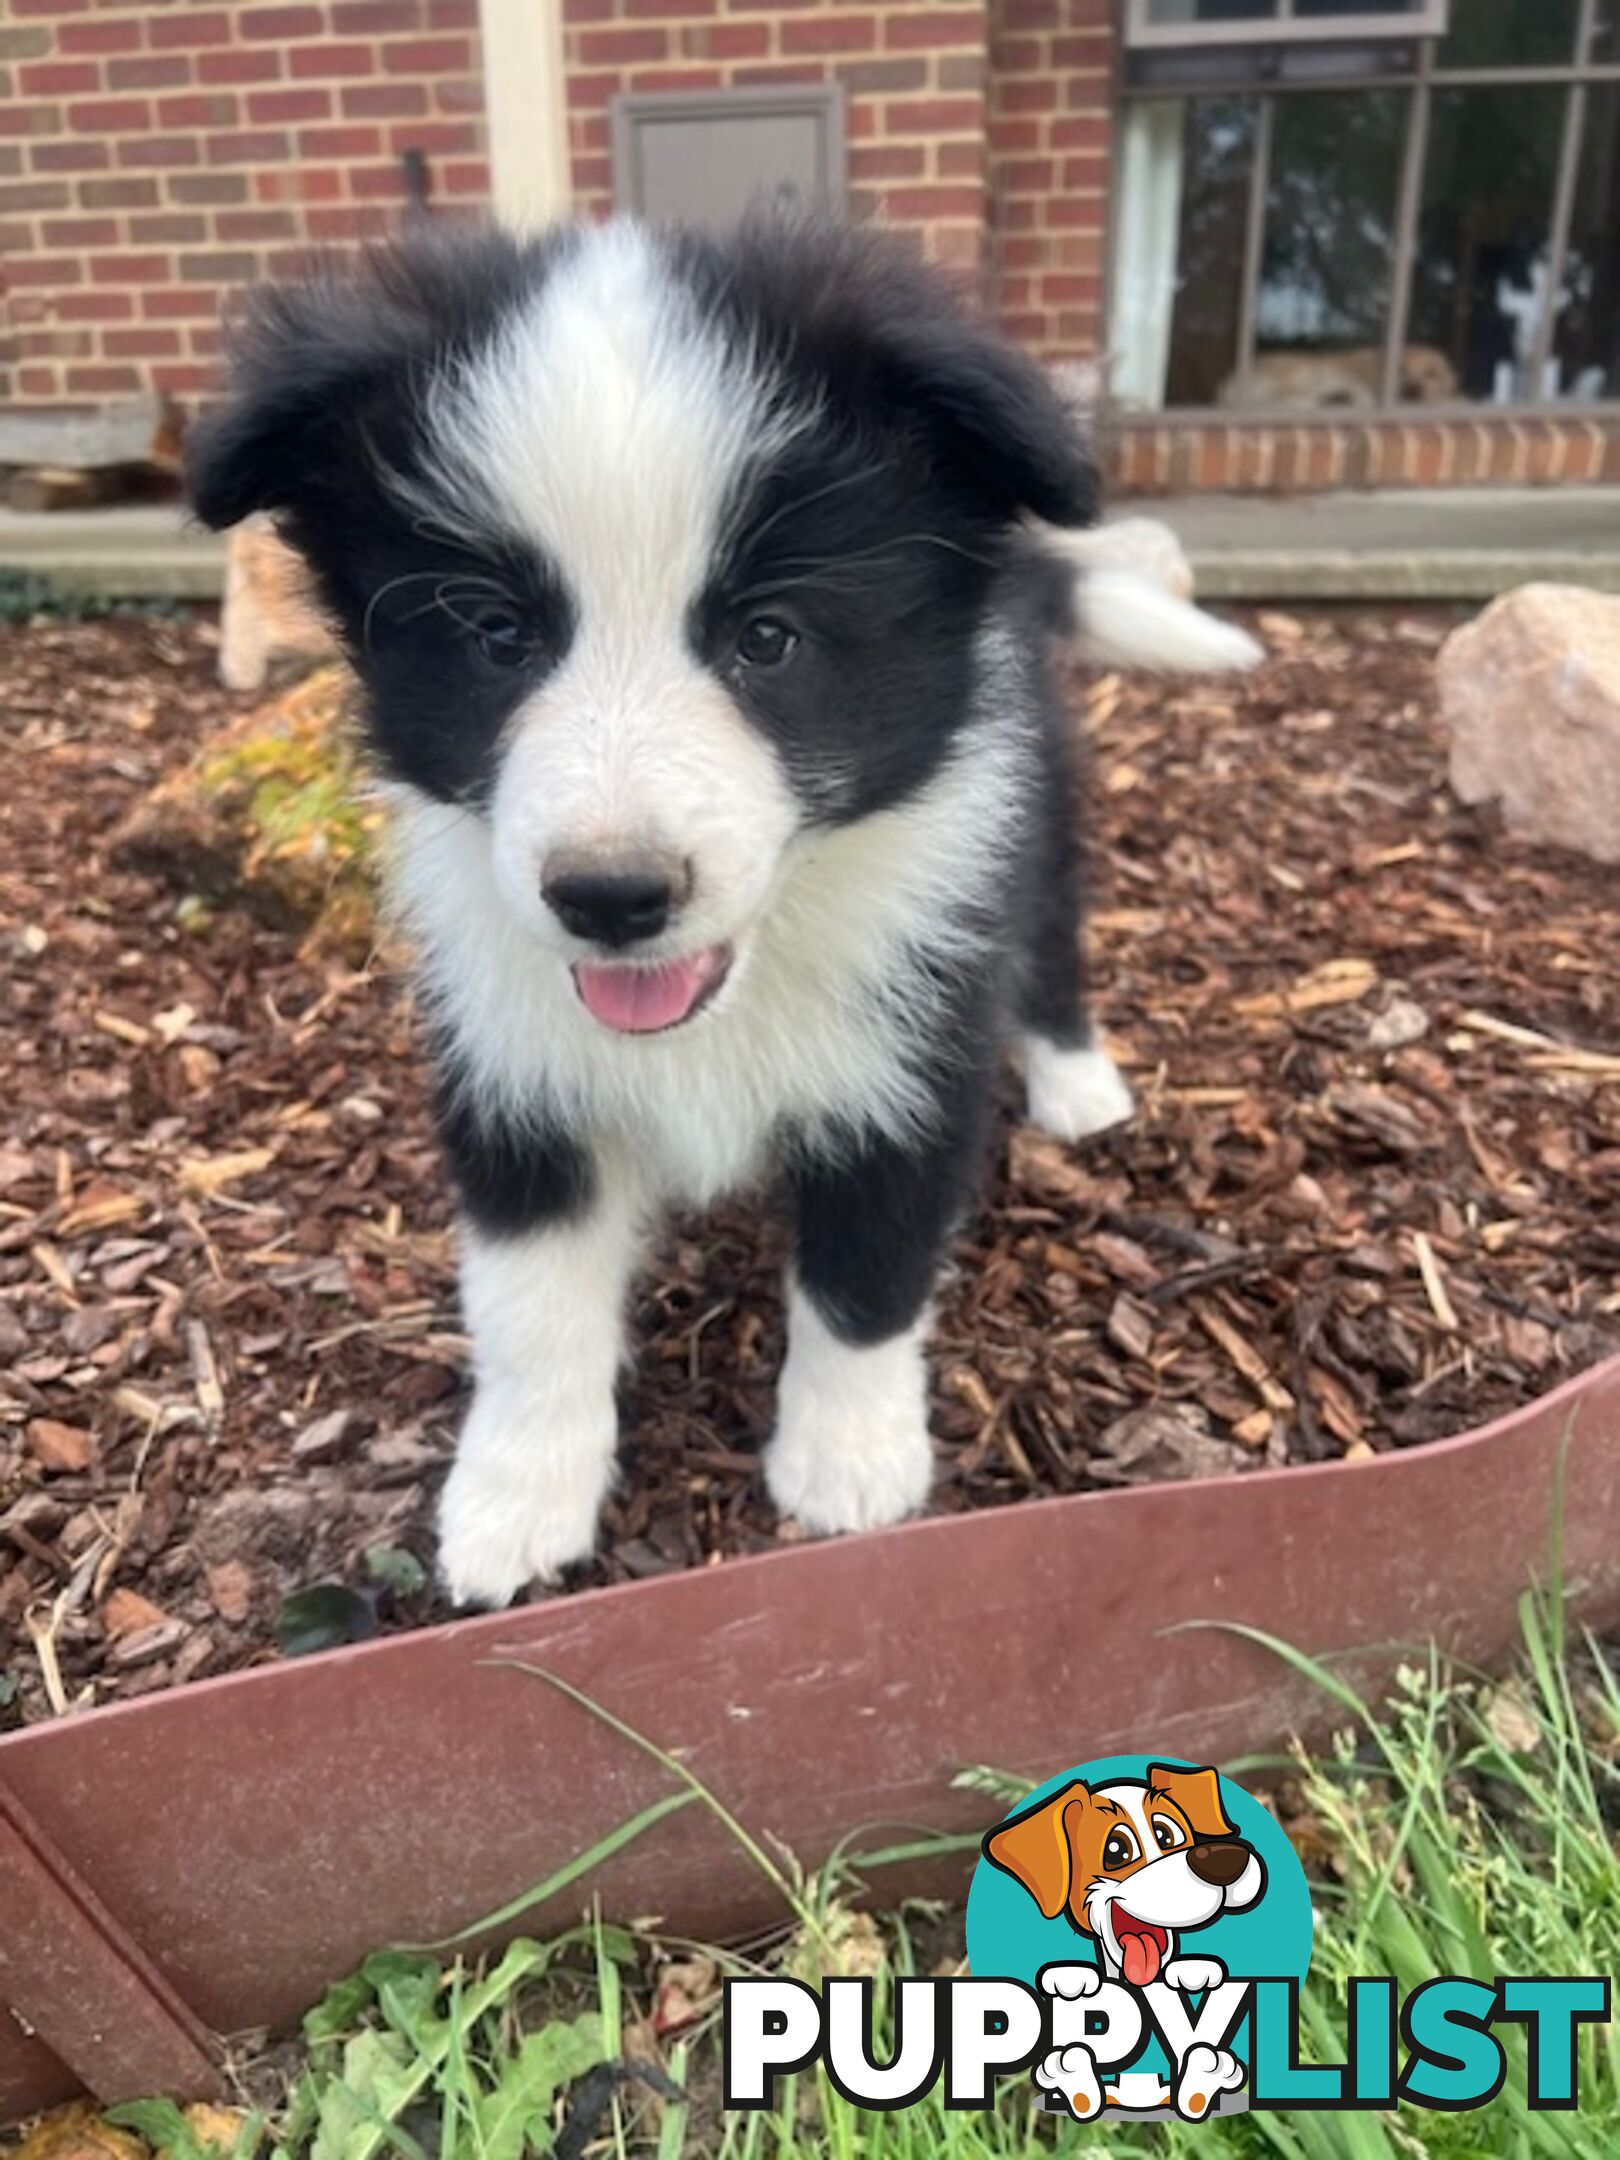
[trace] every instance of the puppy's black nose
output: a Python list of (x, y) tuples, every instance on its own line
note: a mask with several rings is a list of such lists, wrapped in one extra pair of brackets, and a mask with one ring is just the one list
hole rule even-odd
[(1188, 1853), (1188, 1864), (1196, 1877), (1213, 1886), (1226, 1887), (1237, 1881), (1246, 1867), (1250, 1854), (1250, 1848), (1240, 1840), (1221, 1841), (1194, 1845)]
[(686, 895), (688, 881), (682, 865), (659, 855), (621, 861), (559, 856), (547, 862), (542, 877), (542, 896), (564, 927), (577, 938), (616, 949), (658, 936)]

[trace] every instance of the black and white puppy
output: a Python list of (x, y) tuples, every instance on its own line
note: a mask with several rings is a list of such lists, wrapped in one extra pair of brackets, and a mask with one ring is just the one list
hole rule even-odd
[(199, 515), (217, 528), (267, 508), (306, 559), (361, 678), (374, 751), (393, 801), (396, 887), (419, 945), (442, 1073), (439, 1118), (462, 1204), (462, 1287), (477, 1386), (441, 1511), (442, 1571), (457, 1600), (498, 1603), (590, 1554), (616, 1451), (615, 1386), (628, 1281), (660, 1210), (774, 1180), (797, 1221), (789, 1346), (764, 1473), (777, 1506), (817, 1533), (888, 1525), (925, 1503), (931, 1479), (923, 1340), (940, 1254), (978, 1173), (997, 1059), (1009, 1034), (1022, 1041), (1031, 1117), (1071, 1138), (1117, 1120), (1130, 1098), (1088, 1029), (1077, 954), (1079, 867), (1065, 722), (1051, 679), (1052, 632), (1073, 580), (1030, 538), (1030, 519), (1077, 527), (1096, 515), (1094, 470), (1040, 370), (966, 321), (918, 264), (874, 235), (764, 221), (723, 239), (614, 224), (522, 243), (497, 235), (406, 243), (360, 269), (264, 294), (239, 345), (230, 402), (197, 433), (189, 477)]

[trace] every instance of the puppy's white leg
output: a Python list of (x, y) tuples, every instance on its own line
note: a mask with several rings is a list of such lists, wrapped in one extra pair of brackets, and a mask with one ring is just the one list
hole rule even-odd
[(1024, 1037), (1028, 1120), (1061, 1139), (1073, 1142), (1125, 1122), (1134, 1110), (1130, 1088), (1105, 1050), (1093, 1043), (1066, 1049), (1038, 1035)]
[(870, 1347), (846, 1343), (829, 1327), (811, 1299), (795, 1284), (789, 1297), (789, 1348), (779, 1387), (777, 1430), (764, 1458), (767, 1486), (778, 1508), (811, 1532), (823, 1534), (875, 1528), (896, 1522), (924, 1505), (932, 1482), (933, 1458), (927, 1427), (927, 1377), (923, 1349), (927, 1315), (906, 1330)]
[(598, 1191), (588, 1214), (521, 1235), (495, 1238), (468, 1226), (464, 1232), (461, 1281), (464, 1312), (473, 1340), (475, 1392), (440, 1508), (440, 1569), (455, 1602), (504, 1605), (532, 1578), (546, 1582), (593, 1551), (599, 1509), (611, 1479), (617, 1435), (613, 1385), (622, 1345), (622, 1308), (636, 1250), (636, 1214), (626, 1192)]

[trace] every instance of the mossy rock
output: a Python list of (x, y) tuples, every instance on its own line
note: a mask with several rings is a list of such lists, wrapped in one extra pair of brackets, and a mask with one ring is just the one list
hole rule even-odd
[(355, 724), (356, 686), (347, 668), (328, 665), (219, 732), (183, 769), (164, 780), (137, 808), (115, 842), (115, 860), (165, 880), (185, 896), (246, 909), (270, 928), (303, 933), (323, 947), (364, 954), (374, 940), (376, 925), (376, 855), (384, 814), (368, 797), (358, 754)]

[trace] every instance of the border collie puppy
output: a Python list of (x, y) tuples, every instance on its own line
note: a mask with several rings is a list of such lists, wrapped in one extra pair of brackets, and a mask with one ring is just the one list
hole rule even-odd
[(262, 297), (239, 343), (230, 402), (196, 435), (189, 478), (198, 513), (216, 529), (266, 509), (305, 558), (361, 680), (372, 747), (393, 801), (397, 890), (418, 942), (437, 1042), (440, 1125), (460, 1196), (463, 1302), (474, 1345), (475, 1394), (441, 1506), (442, 1571), (456, 1600), (497, 1604), (589, 1555), (616, 1458), (615, 1383), (628, 1281), (659, 1211), (770, 1180), (797, 1223), (788, 1351), (764, 1474), (777, 1505), (814, 1533), (889, 1525), (925, 1503), (931, 1478), (923, 1336), (940, 1255), (980, 1170), (996, 1064), (1009, 1034), (1022, 1041), (1032, 1118), (1070, 1138), (1118, 1120), (1130, 1097), (1088, 1028), (1078, 957), (1079, 868), (1067, 731), (1050, 660), (1074, 578), (1031, 538), (1030, 519), (1073, 528), (1094, 519), (1097, 487), (1084, 445), (1037, 367), (965, 321), (922, 267), (872, 233), (764, 220), (723, 239), (616, 223), (522, 243), (500, 235), (417, 241)]

